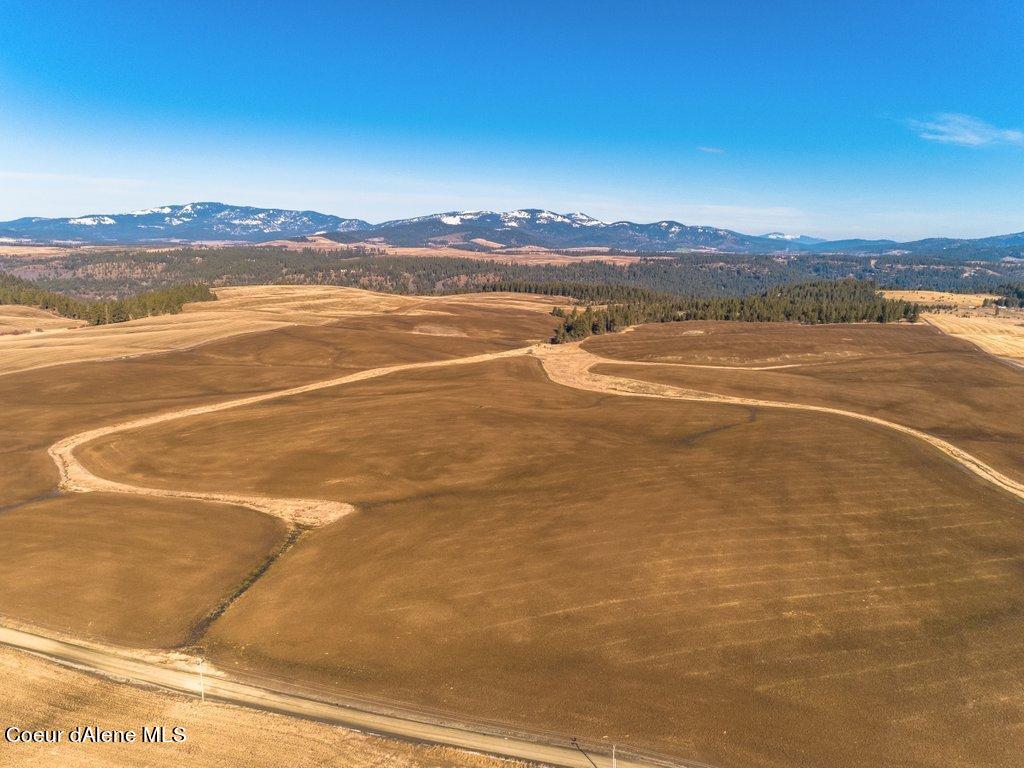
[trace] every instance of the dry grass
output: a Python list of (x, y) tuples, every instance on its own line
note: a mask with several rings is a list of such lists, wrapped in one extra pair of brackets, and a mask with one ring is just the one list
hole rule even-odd
[(44, 765), (58, 765), (70, 768), (101, 768), (114, 765), (124, 768), (233, 768), (239, 766), (276, 768), (285, 765), (300, 768), (366, 768), (370, 766), (404, 768), (513, 768), (517, 764), (442, 748), (400, 743), (321, 724), (153, 691), (133, 688), (58, 666), (26, 654), (0, 648), (0, 673), (5, 681), (0, 710), (0, 723), (34, 729), (69, 729), (81, 724), (111, 729), (138, 729), (148, 725), (183, 726), (189, 739), (183, 744), (88, 744), (84, 745), (0, 744), (0, 760), (6, 768), (33, 768)]
[(976, 308), (981, 306), (986, 299), (994, 299), (999, 297), (992, 294), (978, 293), (970, 294), (954, 293), (939, 291), (913, 290), (887, 290), (882, 292), (887, 298), (896, 299), (930, 305), (950, 305), (960, 308)]
[(459, 714), (645, 745), (721, 765), (1011, 765), (1020, 750), (1024, 709), (1011, 695), (1024, 681), (1019, 646), (1024, 528), (1019, 505), (965, 475), (929, 448), (890, 432), (837, 417), (711, 405), (628, 400), (553, 386), (531, 358), (399, 375), (126, 436), (83, 457), (97, 471), (130, 480), (287, 495), (303, 492), (358, 503), (359, 513), (308, 535), (214, 625), (208, 643), (222, 667), (238, 664)]
[[(256, 286), (217, 289), (218, 302), (188, 304), (181, 315), (166, 315), (105, 326), (59, 329), (27, 335), (0, 336), (0, 375), (70, 363), (122, 358), (190, 348), (235, 336), (271, 330), (291, 325), (319, 326), (344, 319), (395, 314), (444, 315), (471, 315), (491, 310), (491, 321), (498, 320), (494, 313), (504, 309), (542, 314), (566, 300), (498, 293), (437, 297), (409, 297), (336, 287), (308, 286)], [(537, 336), (549, 335), (554, 323), (547, 319), (543, 324), (537, 323)], [(490, 336), (501, 332), (500, 324), (492, 322)], [(518, 318), (511, 318), (514, 330)]]
[(76, 249), (64, 246), (55, 246), (23, 245), (0, 242), (0, 255), (10, 257), (19, 257), (27, 262), (37, 258), (49, 258), (55, 256), (62, 256), (67, 255)]
[(259, 332), (294, 324), (319, 325), (341, 317), (397, 311), (413, 304), (414, 300), (351, 289), (296, 286), (263, 286), (219, 289), (217, 302), (187, 305), (182, 315), (166, 315), (99, 327), (79, 327), (28, 336), (14, 336), (0, 339), (0, 374), (74, 362), (101, 360), (188, 348), (237, 335)]
[(296, 250), (311, 249), (344, 252), (352, 252), (356, 245), (382, 250), (386, 256), (463, 258), (476, 260), (559, 265), (590, 261), (597, 261), (624, 265), (638, 262), (642, 256), (626, 254), (609, 254), (607, 248), (574, 248), (571, 255), (553, 252), (543, 247), (535, 246), (520, 248), (509, 248), (499, 243), (479, 238), (471, 240), (474, 244), (493, 249), (492, 251), (471, 251), (441, 244), (425, 247), (408, 247), (388, 245), (382, 242), (372, 241), (351, 244), (337, 242), (325, 237), (313, 235), (303, 241), (281, 240), (269, 241), (260, 245)]
[(14, 305), (0, 305), (0, 336), (8, 334), (69, 328), (82, 326), (84, 322), (67, 318), (33, 307)]
[(0, 338), (0, 375), (71, 363), (136, 356), (192, 347), (227, 337), (281, 327), (285, 321), (254, 318), (242, 318), (224, 313), (202, 311), (176, 316), (161, 316), (112, 325), (51, 330), (43, 333), (4, 337)]
[(1006, 316), (995, 317), (990, 315), (964, 317), (948, 314), (927, 314), (924, 319), (947, 334), (964, 339), (991, 354), (1024, 363), (1024, 313), (1017, 312)]

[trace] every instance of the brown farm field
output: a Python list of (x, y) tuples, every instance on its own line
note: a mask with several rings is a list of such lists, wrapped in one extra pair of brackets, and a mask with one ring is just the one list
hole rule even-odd
[[(275, 317), (276, 327), (129, 359), (70, 363), (0, 376), (5, 421), (0, 486), (0, 531), (7, 562), (0, 563), (0, 615), (82, 636), (148, 648), (173, 648), (186, 638), (219, 668), (472, 723), (631, 745), (724, 768), (834, 766), (1013, 766), (1024, 749), (1024, 651), (1024, 503), (911, 434), (836, 414), (713, 402), (675, 401), (588, 389), (550, 367), (574, 348), (529, 348), (551, 333), (550, 299), (493, 295), (443, 298), (318, 295), (296, 287), (271, 295), (231, 288), (235, 311)], [(821, 326), (679, 323), (591, 339), (582, 348), (604, 358), (591, 372), (720, 394), (830, 406), (902, 424), (941, 438), (1022, 480), (1022, 372), (930, 326)], [(263, 394), (265, 399), (100, 436), (75, 449), (75, 458), (94, 475), (133, 487), (280, 498), (313, 498), (353, 504), (354, 513), (301, 534), (264, 572), (252, 573), (289, 536), (287, 523), (241, 507), (135, 495), (60, 493), (48, 447), (61, 438), (100, 426)], [(344, 383), (338, 376), (409, 363), (429, 365)], [(228, 607), (198, 636), (188, 630), (220, 604)], [(433, 765), (406, 754), (384, 764)], [(57, 596), (33, 601), (34, 588)]]
[[(550, 332), (550, 318), (531, 308), (522, 311), (504, 304), (497, 294), (498, 310), (471, 301), (425, 315), (352, 316), (317, 325), (294, 325), (222, 339), (188, 350), (107, 361), (73, 362), (0, 376), (0, 524), (5, 548), (0, 567), (0, 612), (87, 636), (163, 645), (176, 644), (190, 622), (216, 605), (286, 534), (277, 522), (248, 510), (108, 494), (58, 495), (58, 473), (46, 449), (63, 436), (123, 420), (257, 394), (381, 366), (450, 358), (518, 347)], [(105, 347), (104, 328), (86, 328), (100, 336), (99, 347)], [(188, 312), (178, 317), (189, 327)], [(127, 335), (134, 322), (118, 330)]]
[(115, 494), (89, 494), (45, 499), (0, 511), (0, 538), (4, 543), (4, 556), (0, 561), (0, 605), (4, 614), (63, 633), (90, 638), (113, 638), (140, 647), (171, 647), (183, 642), (190, 627), (236, 587), (241, 576), (255, 570), (285, 535), (283, 523), (252, 511), (224, 505), (193, 505), (161, 499), (141, 499)]
[(720, 394), (831, 406), (875, 416), (933, 433), (969, 451), (1019, 480), (1024, 479), (1024, 411), (1016, 405), (1024, 399), (1024, 379), (1018, 371), (963, 341), (951, 337), (925, 324), (912, 326), (850, 325), (804, 327), (780, 324), (692, 323), (649, 326), (632, 333), (596, 338), (583, 344), (593, 354), (623, 360), (668, 363), (661, 365), (599, 367), (597, 371)]
[[(221, 666), (241, 665), (471, 717), (638, 743), (717, 764), (771, 764), (771, 760), (841, 765), (860, 753), (894, 764), (893, 742), (937, 760), (986, 747), (997, 759), (1002, 747), (984, 727), (966, 733), (953, 722), (971, 713), (967, 698), (954, 705), (956, 681), (997, 632), (1018, 632), (1017, 604), (996, 629), (987, 618), (1015, 583), (1024, 541), (1018, 503), (972, 480), (927, 447), (841, 418), (712, 405), (631, 401), (551, 385), (537, 361), (527, 358), (399, 375), (216, 415), (85, 445), (81, 459), (99, 474), (130, 482), (287, 496), (303, 493), (355, 503), (360, 512), (308, 536), (222, 617), (206, 640)], [(823, 742), (819, 734), (842, 716), (857, 740)], [(994, 682), (993, 696), (1021, 680), (1013, 672)], [(916, 722), (937, 692), (946, 705)], [(879, 707), (890, 714), (883, 727), (871, 724)], [(241, 467), (230, 459), (244, 450), (251, 457)]]
[(437, 323), (438, 319), (452, 318), (455, 323), (473, 323), (485, 338), (514, 337), (527, 323), (539, 337), (549, 333), (551, 324), (541, 316), (562, 300), (499, 293), (440, 297), (407, 297), (346, 288), (315, 286), (258, 286), (217, 289), (218, 302), (191, 304), (179, 315), (162, 315), (124, 323), (94, 327), (69, 327), (80, 325), (48, 314), (52, 324), (70, 326), (34, 334), (0, 335), (0, 375), (84, 361), (106, 361), (198, 347), (235, 337), (292, 326), (309, 327), (325, 326), (347, 318), (418, 317), (424, 323)]

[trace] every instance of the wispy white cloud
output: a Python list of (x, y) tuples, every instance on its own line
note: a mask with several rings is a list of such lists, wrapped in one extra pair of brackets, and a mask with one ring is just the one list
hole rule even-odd
[(695, 148), (701, 152), (709, 154), (723, 154), (726, 152), (723, 148), (712, 146), (699, 146)]
[(972, 147), (1001, 144), (1024, 145), (1024, 131), (997, 127), (973, 116), (956, 113), (940, 113), (927, 120), (906, 120), (907, 125), (921, 138), (930, 141)]

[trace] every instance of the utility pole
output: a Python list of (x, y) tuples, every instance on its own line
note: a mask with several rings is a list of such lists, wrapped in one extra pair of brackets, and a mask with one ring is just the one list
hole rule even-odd
[(612, 749), (612, 768), (617, 768), (616, 746), (613, 742)]

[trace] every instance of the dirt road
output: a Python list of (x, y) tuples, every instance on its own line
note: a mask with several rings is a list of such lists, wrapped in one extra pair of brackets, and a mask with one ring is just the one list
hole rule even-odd
[(465, 365), (527, 354), (531, 348), (525, 347), (502, 352), (488, 353), (462, 358), (395, 365), (372, 369), (313, 383), (191, 408), (177, 410), (117, 423), (75, 434), (62, 439), (49, 448), (48, 452), (58, 468), (60, 488), (67, 492), (88, 492), (97, 491), (158, 497), (185, 498), (201, 501), (226, 503), (249, 508), (262, 513), (282, 518), (290, 523), (313, 527), (327, 524), (353, 511), (352, 505), (323, 499), (289, 499), (171, 489), (150, 488), (113, 481), (96, 476), (80, 463), (74, 453), (76, 448), (100, 437), (189, 417), (252, 405), (405, 371), (443, 366)]
[[(980, 479), (1024, 500), (1024, 486), (950, 443), (928, 433), (868, 415), (829, 407), (720, 395), (591, 372), (597, 363), (629, 363), (595, 356), (576, 344), (552, 346), (544, 344), (462, 358), (382, 367), (319, 382), (119, 423), (66, 437), (50, 447), (50, 454), (60, 470), (62, 489), (74, 492), (101, 490), (129, 494), (179, 497), (238, 504), (297, 523), (321, 526), (352, 510), (350, 505), (314, 499), (277, 499), (191, 491), (144, 488), (99, 478), (79, 463), (74, 454), (76, 447), (101, 436), (203, 414), (246, 406), (405, 371), (468, 364), (526, 355), (537, 358), (553, 382), (574, 388), (615, 395), (810, 411), (850, 418), (896, 431), (931, 445)], [(57, 639), (0, 626), (0, 643), (131, 683), (156, 686), (193, 695), (198, 693), (231, 703), (327, 722), (374, 733), (566, 767), (611, 766), (609, 756), (586, 756), (564, 743), (500, 735), (438, 722), (427, 722), (411, 714), (382, 714), (354, 704), (333, 703), (231, 679), (216, 671), (201, 672), (197, 667), (171, 659)], [(616, 764), (622, 767), (665, 764), (657, 761), (622, 758)], [(699, 764), (676, 761), (674, 765), (695, 766)]]
[(136, 486), (97, 477), (80, 463), (74, 453), (75, 449), (92, 440), (108, 435), (189, 417), (252, 405), (405, 371), (477, 363), (529, 354), (538, 358), (552, 381), (568, 386), (608, 394), (801, 410), (839, 415), (892, 429), (930, 444), (978, 477), (1024, 500), (1024, 484), (1006, 476), (971, 454), (940, 438), (920, 430), (861, 413), (823, 406), (729, 396), (592, 373), (590, 369), (597, 363), (623, 363), (628, 361), (605, 359), (592, 354), (577, 344), (551, 345), (541, 344), (502, 352), (486, 353), (463, 358), (388, 366), (280, 390), (131, 420), (71, 435), (52, 445), (48, 451), (59, 471), (61, 489), (71, 492), (101, 491), (149, 496), (185, 498), (238, 505), (281, 518), (292, 524), (315, 526), (327, 524), (353, 511), (350, 504), (320, 499), (287, 499)]
[[(70, 666), (138, 685), (149, 685), (177, 692), (271, 712), (311, 719), (360, 731), (424, 743), (436, 744), (567, 768), (612, 768), (612, 757), (589, 752), (587, 756), (569, 745), (548, 744), (519, 737), (505, 736), (431, 722), (400, 714), (379, 714), (358, 707), (318, 700), (229, 679), (216, 670), (200, 668), (197, 663), (150, 660), (140, 654), (52, 638), (17, 629), (0, 626), (0, 643)], [(623, 756), (616, 760), (617, 768), (650, 768), (654, 766), (677, 766), (681, 768), (711, 768), (697, 763), (640, 760)]]
[(592, 354), (577, 344), (553, 346), (537, 346), (533, 351), (541, 360), (548, 375), (554, 382), (581, 389), (617, 395), (718, 403), (757, 407), (801, 410), (843, 416), (894, 430), (927, 443), (957, 462), (971, 473), (1024, 501), (1024, 484), (1006, 476), (971, 454), (942, 439), (923, 431), (865, 414), (831, 407), (721, 395), (632, 379), (592, 373), (590, 369), (598, 363), (632, 364), (627, 361), (602, 358)]

